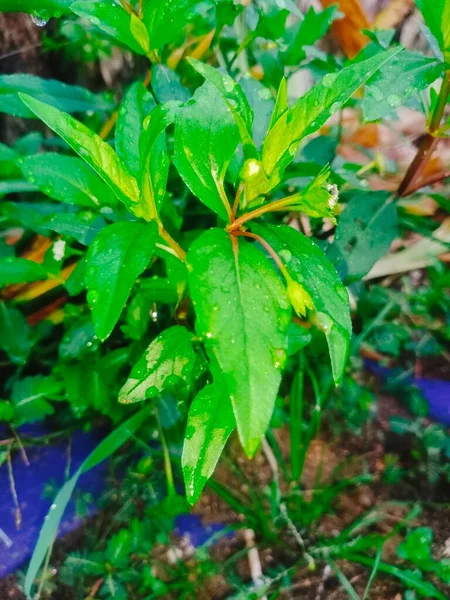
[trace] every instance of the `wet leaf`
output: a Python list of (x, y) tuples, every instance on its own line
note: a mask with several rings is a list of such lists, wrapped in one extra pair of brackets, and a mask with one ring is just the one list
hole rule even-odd
[(267, 258), (254, 244), (242, 239), (236, 240), (234, 247), (230, 236), (224, 230), (212, 229), (202, 234), (193, 244), (188, 254), (190, 290), (195, 308), (197, 333), (202, 336), (210, 359), (217, 362), (222, 370), (229, 395), (231, 399), (241, 441), (248, 456), (253, 456), (256, 451), (269, 423), (273, 410), (287, 348), (287, 329), (290, 317), (289, 306), (284, 286)]
[(185, 327), (175, 326), (164, 330), (149, 346), (133, 368), (129, 377), (119, 393), (119, 402), (128, 403), (141, 402), (148, 398), (154, 397), (160, 393), (167, 387), (182, 381), (189, 385), (196, 357), (192, 342), (192, 335)]
[(21, 94), (20, 96), (24, 103), (45, 123), (72, 147), (98, 174), (111, 188), (125, 205), (129, 207), (138, 201), (139, 192), (136, 180), (111, 147), (96, 134), (71, 116), (56, 109), (47, 104), (38, 101), (29, 96)]
[(157, 227), (155, 223), (146, 224), (131, 222), (120, 222), (108, 226), (100, 232), (89, 247), (85, 278), (88, 294), (87, 299), (92, 312), (92, 316), (97, 336), (103, 341), (110, 335), (119, 318), (137, 278), (147, 267), (153, 255), (157, 238)]
[(352, 329), (349, 308), (349, 298), (346, 290), (339, 278), (334, 267), (316, 244), (311, 240), (293, 228), (284, 225), (270, 226), (252, 225), (252, 229), (264, 238), (278, 254), (286, 267), (290, 276), (307, 291), (312, 301), (313, 309), (312, 321), (323, 331), (327, 339), (334, 378), (337, 383), (342, 379), (347, 360)]
[(437, 40), (447, 62), (450, 57), (450, 0), (415, 0), (416, 4), (421, 12), (428, 27)]
[(186, 489), (187, 500), (192, 504), (197, 501), (207, 481), (212, 475), (229, 436), (236, 426), (231, 403), (223, 385), (218, 382), (207, 386), (196, 396), (191, 405), (189, 411), (182, 457), (183, 472)]
[(190, 15), (191, 10), (198, 0), (143, 0), (143, 21), (148, 31), (150, 42), (150, 48), (153, 50), (158, 50), (163, 46), (170, 42), (183, 30)]

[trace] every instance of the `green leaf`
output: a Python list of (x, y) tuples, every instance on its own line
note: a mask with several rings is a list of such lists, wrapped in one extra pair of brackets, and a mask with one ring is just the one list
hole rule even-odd
[[(181, 176), (194, 195), (226, 221), (230, 214), (230, 208), (224, 188), (224, 178), (229, 164), (234, 154), (239, 141), (239, 133), (232, 116), (216, 87), (207, 82), (197, 90), (193, 98), (180, 109), (176, 119), (175, 136), (174, 163)], [(215, 110), (210, 110), (213, 105)]]
[(305, 187), (302, 191), (287, 198), (291, 201), (287, 206), (291, 210), (302, 212), (314, 218), (328, 218), (335, 223), (335, 211), (337, 200), (337, 187), (327, 183), (330, 173), (330, 167), (325, 167), (310, 184)]
[(42, 265), (26, 259), (13, 257), (7, 257), (0, 259), (0, 287), (10, 284), (26, 283), (35, 281), (44, 280), (48, 278), (47, 272)]
[(64, 14), (69, 13), (70, 6), (73, 0), (2, 0), (1, 5), (2, 12), (21, 12), (28, 13), (46, 20), (53, 16), (58, 18)]
[(233, 115), (238, 128), (243, 146), (244, 154), (245, 158), (257, 158), (259, 154), (252, 139), (253, 113), (246, 96), (238, 83), (226, 73), (217, 70), (203, 62), (190, 58), (189, 62), (195, 69), (199, 73), (219, 91)]
[(76, 14), (87, 19), (93, 24), (109, 35), (113, 40), (125, 45), (138, 54), (145, 55), (150, 51), (148, 33), (145, 26), (142, 22), (134, 13), (130, 14), (126, 11), (118, 4), (114, 2), (106, 2), (76, 1), (71, 6), (71, 10)]
[(175, 71), (164, 65), (158, 64), (153, 66), (151, 83), (152, 89), (159, 103), (163, 103), (173, 101), (185, 102), (190, 99), (190, 92), (181, 84), (179, 75)]
[(58, 493), (46, 518), (42, 527), (25, 577), (24, 590), (28, 597), (32, 597), (32, 587), (50, 546), (52, 545), (57, 534), (60, 522), (81, 474), (88, 471), (106, 459), (131, 438), (141, 425), (148, 418), (153, 407), (146, 407), (131, 417), (118, 427), (103, 440), (85, 460), (74, 475), (66, 482)]
[(421, 12), (428, 27), (437, 40), (440, 48), (444, 55), (445, 60), (448, 61), (450, 57), (450, 0), (415, 0), (416, 4)]
[(293, 228), (284, 225), (274, 226), (264, 226), (252, 224), (252, 230), (263, 237), (278, 254), (286, 267), (290, 276), (307, 291), (312, 301), (314, 312), (314, 320), (318, 327), (322, 329), (327, 337), (334, 379), (337, 383), (342, 380), (348, 356), (352, 328), (349, 309), (349, 300), (347, 291), (340, 281), (335, 269), (321, 250), (308, 238)]
[(365, 121), (373, 121), (383, 117), (405, 103), (411, 98), (427, 87), (442, 75), (443, 64), (437, 60), (426, 57), (421, 54), (403, 51), (392, 59), (387, 67), (382, 69), (370, 78), (367, 84), (363, 101), (363, 112)]
[(192, 402), (189, 410), (182, 456), (182, 463), (187, 499), (192, 505), (197, 501), (207, 481), (212, 475), (229, 436), (235, 428), (235, 422), (231, 402), (223, 386), (219, 383), (214, 383), (205, 387)]
[(275, 103), (274, 99), (270, 90), (260, 82), (249, 76), (240, 79), (239, 83), (247, 98), (250, 107), (253, 113), (253, 123), (252, 134), (255, 145), (259, 149), (269, 128), (271, 117)]
[(92, 311), (92, 316), (97, 336), (103, 341), (109, 336), (117, 322), (130, 294), (132, 288), (138, 276), (146, 269), (153, 255), (157, 238), (157, 227), (156, 223), (145, 224), (132, 222), (120, 222), (108, 226), (100, 232), (89, 247), (85, 279), (88, 292), (88, 302)]
[(46, 416), (54, 412), (54, 407), (47, 401), (60, 391), (60, 384), (52, 377), (48, 377), (37, 375), (18, 380), (14, 383), (11, 395), (11, 400), (14, 407), (14, 423), (16, 426), (41, 420)]
[(333, 5), (317, 13), (312, 6), (306, 13), (303, 20), (301, 21), (288, 32), (288, 40), (286, 40), (289, 45), (287, 50), (284, 54), (285, 64), (297, 66), (306, 56), (303, 46), (312, 46), (321, 38), (326, 34), (336, 16), (338, 5)]
[(397, 209), (389, 194), (383, 191), (373, 192), (358, 191), (351, 194), (350, 200), (340, 216), (336, 231), (334, 244), (330, 247), (329, 256), (337, 265), (338, 271), (344, 280), (350, 282), (358, 280), (365, 276), (379, 259), (386, 255), (392, 242), (397, 237)]
[(140, 402), (148, 398), (154, 397), (163, 391), (166, 387), (174, 385), (180, 380), (189, 382), (191, 378), (196, 356), (192, 343), (192, 335), (186, 328), (179, 326), (174, 326), (162, 332), (149, 346), (133, 368), (127, 381), (119, 392), (119, 402), (126, 403)]
[(220, 366), (231, 399), (241, 441), (248, 456), (254, 455), (270, 421), (281, 377), (280, 371), (285, 359), (287, 344), (287, 329), (290, 318), (289, 304), (284, 286), (268, 260), (256, 245), (245, 240), (235, 238), (234, 246), (231, 238), (224, 230), (212, 229), (202, 234), (193, 244), (188, 254), (190, 289), (196, 313), (196, 330), (203, 337), (208, 354)]
[(0, 302), (0, 346), (7, 354), (13, 363), (25, 365), (33, 344), (30, 333), (30, 329), (23, 314), (14, 307), (8, 307), (4, 302)]
[(45, 123), (72, 147), (98, 174), (111, 188), (127, 207), (131, 208), (133, 203), (138, 202), (139, 192), (136, 180), (111, 147), (96, 134), (74, 118), (48, 105), (38, 101), (29, 96), (20, 94), (20, 96), (24, 103)]
[(270, 182), (268, 191), (277, 185), (281, 180), (285, 169), (292, 161), (296, 155), (302, 140), (322, 127), (330, 117), (342, 107), (358, 88), (362, 85), (379, 69), (394, 57), (402, 48), (396, 48), (385, 52), (382, 52), (366, 60), (351, 64), (337, 73), (328, 74), (276, 120), (267, 135), (263, 145), (262, 158), (263, 166)]
[(18, 93), (27, 94), (36, 99), (69, 113), (95, 111), (107, 111), (113, 109), (113, 104), (100, 96), (96, 95), (81, 87), (69, 85), (56, 80), (43, 79), (33, 75), (24, 74), (0, 75), (0, 111), (17, 117), (28, 118), (35, 118), (35, 113), (20, 100)]
[(89, 245), (100, 231), (107, 225), (102, 216), (89, 212), (84, 212), (77, 214), (64, 213), (54, 215), (47, 219), (43, 220), (40, 227), (56, 232), (66, 237), (72, 237), (81, 244), (85, 245)]
[(24, 175), (30, 183), (37, 186), (43, 193), (61, 202), (92, 208), (103, 206), (115, 206), (117, 202), (117, 197), (98, 175), (81, 159), (54, 153), (42, 153), (21, 158), (18, 163)]
[(115, 147), (118, 155), (128, 167), (131, 173), (137, 178), (140, 168), (140, 155), (139, 148), (140, 140), (143, 130), (144, 120), (156, 106), (156, 104), (152, 96), (141, 82), (136, 82), (128, 90), (120, 106), (115, 131)]
[(199, 0), (144, 0), (143, 5), (143, 21), (148, 31), (150, 42), (150, 48), (153, 50), (158, 50), (163, 46), (172, 41), (183, 30), (190, 15), (191, 10)]
[(149, 220), (155, 219), (161, 207), (165, 195), (170, 164), (167, 150), (165, 130), (175, 119), (178, 103), (168, 103), (164, 105), (158, 105), (150, 114), (146, 120), (139, 144), (140, 160), (140, 196), (139, 205), (135, 211), (137, 215)]

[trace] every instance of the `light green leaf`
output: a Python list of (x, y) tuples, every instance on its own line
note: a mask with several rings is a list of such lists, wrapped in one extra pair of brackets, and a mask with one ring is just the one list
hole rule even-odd
[(113, 109), (113, 104), (102, 97), (92, 93), (84, 88), (66, 84), (56, 80), (44, 79), (28, 74), (0, 75), (0, 111), (17, 117), (28, 118), (36, 118), (33, 110), (28, 108), (20, 99), (18, 93), (28, 94), (34, 98), (69, 113), (96, 111), (107, 111)]
[(421, 54), (403, 51), (398, 55), (394, 57), (386, 68), (382, 69), (370, 78), (367, 84), (363, 101), (364, 121), (373, 121), (383, 117), (391, 112), (434, 82), (443, 72), (443, 64), (437, 60), (426, 57)]
[(336, 186), (327, 183), (330, 173), (330, 167), (325, 167), (310, 184), (305, 187), (302, 191), (285, 199), (290, 200), (286, 207), (286, 209), (302, 212), (314, 218), (328, 218), (335, 223), (335, 211), (338, 193)]
[(143, 21), (148, 31), (150, 42), (150, 48), (153, 50), (158, 50), (163, 46), (172, 41), (183, 29), (186, 25), (192, 9), (199, 0), (144, 0), (143, 5)]
[[(175, 146), (174, 163), (181, 176), (194, 195), (223, 219), (227, 220), (231, 212), (224, 188), (224, 178), (229, 164), (234, 154), (239, 141), (239, 135), (237, 127), (219, 91), (211, 84), (207, 82), (197, 90), (193, 98), (180, 109), (176, 119), (175, 132)], [(214, 106), (213, 112), (210, 106)]]
[(54, 215), (42, 221), (41, 228), (56, 232), (66, 237), (72, 237), (81, 244), (85, 245), (89, 245), (95, 237), (106, 225), (106, 223), (102, 216), (87, 211), (79, 214), (63, 213)]
[(205, 387), (192, 402), (189, 410), (182, 456), (182, 463), (187, 499), (192, 505), (197, 501), (207, 481), (212, 475), (229, 436), (235, 428), (235, 420), (230, 399), (221, 383), (214, 383)]
[(113, 2), (108, 2), (76, 1), (71, 6), (71, 10), (76, 14), (87, 19), (93, 24), (109, 35), (113, 40), (125, 45), (138, 54), (145, 55), (150, 51), (148, 34), (145, 26), (135, 14), (130, 14), (124, 10), (120, 4)]
[(381, 68), (399, 52), (402, 48), (396, 48), (379, 54), (366, 60), (351, 64), (339, 72), (327, 75), (276, 120), (265, 139), (263, 146), (262, 157), (263, 166), (270, 182), (269, 190), (273, 188), (280, 182), (285, 169), (292, 161), (296, 155), (302, 140), (322, 127), (331, 116), (340, 109), (359, 87), (365, 83), (377, 70)]
[(135, 82), (128, 90), (120, 106), (115, 131), (115, 145), (116, 151), (119, 156), (128, 167), (131, 173), (136, 177), (138, 176), (140, 167), (140, 157), (139, 148), (140, 140), (143, 130), (144, 120), (156, 106), (156, 104), (152, 96), (141, 82)]
[(21, 158), (18, 163), (24, 175), (30, 183), (37, 186), (43, 193), (61, 202), (92, 208), (103, 206), (117, 206), (117, 197), (98, 175), (81, 159), (50, 152), (28, 156)]
[(245, 158), (257, 158), (259, 154), (253, 141), (252, 137), (253, 113), (246, 96), (238, 83), (226, 73), (217, 70), (207, 64), (195, 59), (190, 58), (189, 62), (195, 69), (199, 73), (219, 91), (233, 115), (238, 128), (243, 146), (244, 154)]
[(256, 245), (245, 240), (235, 238), (234, 245), (230, 236), (224, 230), (212, 229), (202, 234), (193, 244), (188, 254), (190, 290), (196, 313), (196, 327), (198, 334), (202, 336), (209, 356), (220, 365), (231, 399), (241, 441), (248, 456), (254, 455), (270, 421), (281, 377), (280, 371), (285, 359), (287, 344), (287, 329), (290, 318), (289, 304), (284, 286), (268, 260)]
[(352, 282), (360, 279), (365, 276), (379, 259), (386, 255), (392, 242), (397, 236), (397, 211), (396, 206), (386, 191), (372, 192), (358, 191), (351, 194), (348, 204), (340, 215), (333, 245), (330, 247), (329, 256), (337, 266), (339, 272), (344, 281)]
[(0, 259), (0, 287), (10, 284), (14, 284), (25, 283), (47, 279), (48, 275), (44, 267), (40, 264), (26, 259), (13, 257), (7, 257)]
[(349, 300), (347, 291), (340, 281), (335, 269), (321, 250), (308, 238), (293, 228), (284, 225), (274, 226), (263, 226), (252, 223), (252, 229), (266, 240), (278, 254), (285, 265), (290, 276), (307, 291), (312, 301), (314, 313), (314, 320), (318, 327), (322, 329), (327, 337), (334, 379), (337, 383), (342, 379), (348, 355), (352, 328), (349, 309)]
[(20, 94), (21, 99), (36, 115), (72, 147), (98, 174), (112, 189), (123, 203), (131, 209), (133, 203), (138, 202), (139, 192), (136, 180), (130, 173), (128, 169), (109, 145), (96, 134), (74, 118), (48, 105), (36, 100), (29, 96)]
[(103, 341), (110, 335), (119, 318), (137, 278), (147, 267), (153, 255), (158, 234), (156, 223), (145, 224), (132, 222), (120, 222), (108, 226), (100, 232), (89, 247), (85, 279), (88, 292), (87, 298), (91, 309), (96, 335)]
[(11, 306), (8, 307), (4, 302), (0, 302), (0, 346), (7, 354), (13, 363), (20, 364), (25, 364), (33, 345), (33, 341), (30, 334), (30, 329), (23, 314), (18, 310)]
[(143, 401), (147, 398), (155, 397), (167, 387), (175, 384), (180, 380), (189, 382), (191, 378), (196, 356), (192, 343), (192, 335), (186, 328), (179, 326), (174, 326), (162, 332), (150, 345), (133, 368), (127, 381), (119, 392), (119, 401), (123, 403), (130, 403)]
[(416, 4), (421, 12), (427, 25), (434, 36), (435, 36), (444, 55), (445, 60), (448, 61), (450, 57), (450, 0), (415, 0)]
[(149, 416), (154, 407), (146, 407), (131, 417), (118, 427), (103, 440), (85, 460), (76, 472), (63, 486), (58, 493), (44, 522), (25, 577), (24, 590), (28, 597), (32, 596), (33, 585), (49, 548), (53, 543), (58, 531), (60, 522), (81, 474), (90, 470), (110, 456), (120, 447), (127, 442)]
[(44, 20), (48, 19), (53, 16), (58, 18), (64, 14), (69, 13), (70, 6), (73, 0), (1, 0), (1, 8), (2, 12), (23, 12), (38, 16)]

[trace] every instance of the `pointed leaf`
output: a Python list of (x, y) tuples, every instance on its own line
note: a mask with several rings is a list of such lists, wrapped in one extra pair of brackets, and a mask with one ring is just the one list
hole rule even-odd
[(335, 240), (329, 251), (329, 256), (337, 266), (339, 272), (344, 281), (350, 282), (359, 280), (367, 274), (378, 260), (387, 254), (391, 244), (397, 236), (397, 208), (387, 192), (370, 192), (361, 191), (351, 194), (350, 200), (340, 216), (335, 236)]
[(40, 568), (44, 561), (49, 548), (53, 543), (58, 531), (60, 522), (81, 474), (88, 471), (107, 458), (125, 443), (138, 429), (149, 416), (154, 407), (145, 407), (123, 423), (108, 435), (88, 456), (76, 472), (63, 486), (58, 493), (40, 531), (38, 540), (32, 555), (25, 578), (24, 590), (28, 597), (32, 597), (32, 588)]
[(159, 103), (163, 103), (171, 101), (185, 102), (189, 100), (191, 95), (187, 88), (182, 85), (180, 81), (180, 77), (175, 71), (164, 65), (158, 64), (153, 66), (151, 84), (154, 94)]
[(214, 383), (205, 387), (192, 402), (189, 411), (182, 457), (183, 472), (186, 489), (187, 500), (192, 504), (197, 501), (207, 481), (212, 475), (229, 436), (235, 427), (235, 420), (230, 400), (223, 386), (218, 383)]
[(148, 31), (150, 40), (150, 46), (152, 50), (157, 50), (174, 39), (184, 28), (193, 7), (199, 0), (144, 0), (143, 5), (143, 21)]
[(287, 111), (278, 118), (269, 132), (264, 142), (262, 154), (263, 167), (270, 181), (270, 189), (276, 186), (281, 180), (284, 170), (297, 154), (301, 141), (309, 135), (320, 129), (333, 114), (339, 110), (358, 88), (362, 85), (379, 69), (389, 61), (402, 49), (395, 49), (380, 53), (366, 60), (354, 63), (343, 69), (338, 73), (328, 74), (317, 84), (303, 96)]
[(45, 269), (42, 265), (27, 259), (12, 257), (7, 257), (0, 259), (0, 287), (10, 284), (15, 284), (32, 282), (47, 279), (47, 273)]
[(145, 26), (135, 14), (126, 12), (118, 3), (112, 2), (77, 1), (71, 5), (71, 9), (75, 14), (85, 18), (98, 27), (110, 36), (116, 41), (127, 46), (138, 54), (145, 55), (150, 51), (148, 33)]
[(188, 263), (190, 267), (190, 289), (196, 312), (196, 328), (199, 334), (204, 337), (205, 346), (211, 358), (217, 361), (222, 371), (233, 406), (239, 433), (244, 449), (249, 456), (253, 456), (270, 421), (281, 377), (280, 370), (284, 361), (287, 344), (287, 328), (291, 317), (285, 288), (268, 260), (255, 244), (242, 239), (235, 239), (234, 246), (231, 237), (223, 230), (213, 229), (202, 234), (193, 244), (188, 254)]
[(415, 0), (416, 4), (421, 12), (428, 27), (437, 40), (440, 48), (444, 54), (445, 60), (448, 61), (450, 57), (450, 0)]
[(136, 180), (111, 147), (96, 134), (71, 116), (26, 95), (20, 94), (21, 98), (28, 108), (33, 111), (36, 115), (72, 147), (98, 174), (112, 189), (126, 206), (130, 207), (134, 203), (138, 201), (139, 192)]
[(59, 201), (91, 208), (103, 206), (117, 206), (117, 197), (99, 176), (82, 160), (78, 158), (49, 152), (32, 155), (21, 158), (18, 163), (25, 177), (47, 195)]
[(94, 94), (82, 87), (69, 85), (56, 80), (42, 78), (27, 74), (0, 75), (0, 111), (17, 117), (28, 118), (35, 118), (35, 113), (26, 106), (20, 99), (18, 93), (28, 94), (34, 98), (69, 113), (95, 111), (107, 111), (113, 109), (113, 104), (100, 96)]
[(174, 326), (162, 332), (150, 345), (133, 368), (127, 381), (119, 392), (119, 402), (126, 403), (131, 403), (143, 401), (148, 398), (155, 397), (167, 387), (176, 384), (179, 380), (190, 381), (196, 357), (192, 342), (192, 335), (186, 328), (179, 326)]
[[(175, 130), (175, 146), (174, 163), (181, 176), (194, 195), (198, 197), (202, 202), (221, 217), (226, 220), (231, 212), (224, 188), (224, 178), (229, 164), (234, 154), (239, 141), (239, 133), (232, 116), (221, 96), (220, 92), (211, 84), (207, 83), (197, 90), (193, 98), (182, 107), (177, 116)], [(215, 110), (210, 110), (213, 105)]]
[(158, 237), (157, 225), (153, 223), (146, 224), (131, 222), (120, 222), (108, 226), (100, 232), (89, 247), (85, 279), (88, 292), (88, 302), (91, 308), (94, 325), (97, 336), (103, 341), (109, 336), (117, 322), (126, 303), (132, 288), (138, 276), (146, 269), (153, 255)]
[(118, 155), (128, 167), (133, 176), (137, 177), (139, 172), (140, 164), (140, 159), (139, 146), (145, 119), (156, 106), (153, 96), (148, 91), (141, 82), (135, 82), (128, 90), (120, 106), (115, 129), (115, 147)]
[(367, 84), (363, 101), (364, 121), (371, 121), (380, 119), (402, 105), (408, 100), (430, 85), (442, 74), (443, 64), (437, 60), (428, 58), (418, 53), (403, 51), (392, 59), (387, 67), (379, 71), (371, 77)]
[(252, 229), (264, 238), (279, 255), (286, 267), (291, 277), (304, 288), (312, 300), (316, 323), (324, 332), (327, 338), (331, 360), (334, 379), (337, 383), (342, 379), (348, 355), (352, 328), (349, 309), (349, 300), (347, 291), (340, 281), (335, 269), (321, 250), (308, 238), (293, 228), (284, 225), (270, 226), (252, 225)]

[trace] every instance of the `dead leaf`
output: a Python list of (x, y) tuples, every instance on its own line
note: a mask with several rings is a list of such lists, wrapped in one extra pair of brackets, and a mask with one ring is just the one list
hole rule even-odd
[(369, 22), (359, 0), (320, 0), (324, 8), (337, 4), (340, 12), (344, 14), (343, 18), (335, 20), (332, 25), (332, 32), (340, 44), (345, 54), (350, 58), (354, 57), (369, 43), (369, 38), (361, 32), (361, 29), (370, 29), (371, 27)]
[(374, 28), (382, 29), (396, 28), (410, 12), (414, 7), (414, 0), (391, 0), (391, 2), (383, 9), (379, 12), (374, 21)]

